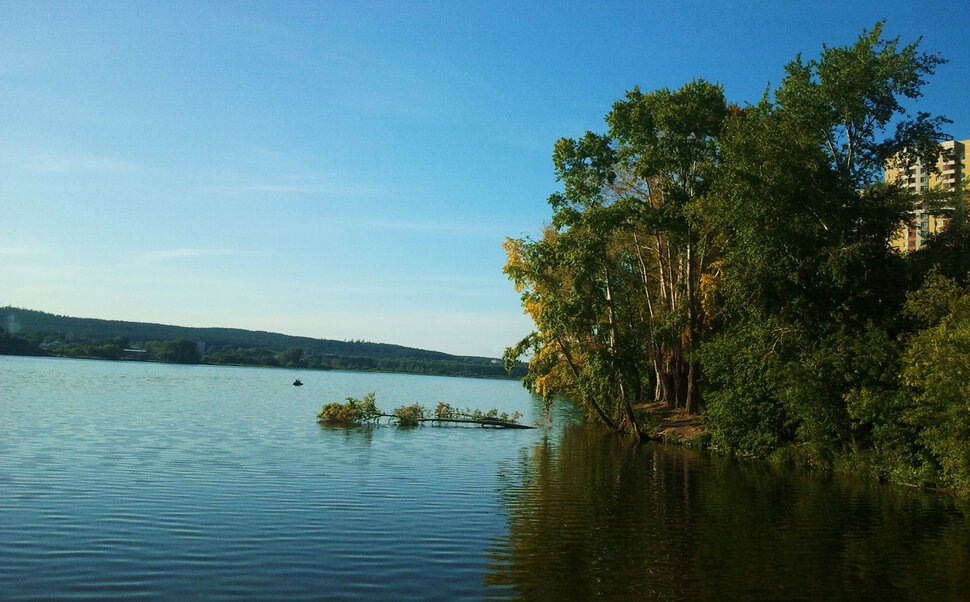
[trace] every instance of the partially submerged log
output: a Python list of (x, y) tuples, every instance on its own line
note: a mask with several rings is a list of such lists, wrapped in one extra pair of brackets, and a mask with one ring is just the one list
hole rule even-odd
[(536, 427), (519, 423), (490, 419), (456, 418), (420, 418), (418, 422), (444, 423), (442, 422), (455, 423), (462, 423), (479, 424), (483, 428), (501, 428), (524, 429), (532, 429)]

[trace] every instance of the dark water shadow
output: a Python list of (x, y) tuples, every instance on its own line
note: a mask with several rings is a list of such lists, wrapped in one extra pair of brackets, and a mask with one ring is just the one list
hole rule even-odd
[(508, 515), (509, 537), (490, 547), (486, 591), (526, 600), (646, 599), (651, 600), (970, 600), (970, 522), (963, 508), (949, 497), (785, 469), (655, 444), (639, 445), (593, 426), (565, 426), (560, 437), (548, 436), (500, 471), (500, 493)]

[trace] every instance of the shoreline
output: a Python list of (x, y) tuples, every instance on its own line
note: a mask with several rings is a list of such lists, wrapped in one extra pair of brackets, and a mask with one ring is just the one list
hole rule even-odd
[(670, 408), (663, 402), (657, 401), (635, 405), (634, 409), (645, 414), (648, 431), (644, 435), (644, 440), (660, 443), (677, 445), (706, 451), (722, 455), (745, 457), (771, 465), (776, 464), (786, 464), (808, 470), (833, 475), (837, 474), (865, 481), (919, 490), (924, 492), (951, 496), (959, 500), (966, 500), (969, 495), (951, 487), (940, 486), (930, 483), (920, 484), (896, 480), (876, 474), (880, 467), (869, 464), (854, 464), (849, 457), (838, 458), (831, 466), (825, 467), (798, 461), (790, 455), (782, 452), (787, 448), (782, 448), (769, 457), (741, 456), (712, 446), (710, 442), (711, 430), (701, 415), (689, 415), (681, 408)]
[(491, 380), (513, 380), (520, 381), (521, 377), (513, 376), (485, 375), (386, 370), (374, 369), (330, 368), (307, 368), (260, 364), (215, 363), (202, 361), (190, 363), (182, 362), (168, 362), (155, 359), (126, 357), (114, 358), (107, 358), (95, 356), (52, 354), (34, 354), (0, 353), (0, 356), (63, 359), (93, 360), (98, 361), (130, 363), (149, 363), (169, 365), (225, 367), (260, 368), (315, 372), (346, 372), (380, 374), (394, 374), (478, 379)]

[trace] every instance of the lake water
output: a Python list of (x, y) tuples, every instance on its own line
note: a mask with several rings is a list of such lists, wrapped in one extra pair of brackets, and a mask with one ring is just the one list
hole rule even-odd
[(527, 600), (835, 600), (970, 599), (970, 523), (962, 507), (946, 496), (786, 471), (674, 447), (634, 444), (593, 427), (574, 424), (563, 406), (550, 430), (493, 430), (463, 427), (324, 429), (314, 419), (323, 403), (374, 391), (383, 410), (415, 402), (522, 412), (532, 421), (541, 407), (517, 382), (399, 375), (171, 365), (0, 356), (0, 600), (60, 598), (414, 600), (522, 599)]

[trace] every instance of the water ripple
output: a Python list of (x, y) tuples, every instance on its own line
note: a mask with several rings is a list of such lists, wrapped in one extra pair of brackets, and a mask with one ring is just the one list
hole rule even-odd
[[(306, 400), (312, 381), (300, 391), (278, 385), (288, 379), (278, 371), (248, 370), (5, 358), (1, 377), (5, 397), (0, 412), (4, 433), (0, 448), (0, 595), (3, 599), (70, 598), (334, 599), (479, 598), (487, 543), (506, 529), (493, 510), (495, 484), (494, 464), (532, 441), (520, 433), (426, 428), (409, 431), (381, 427), (369, 431), (323, 430), (312, 420), (323, 401), (357, 393), (358, 379), (337, 375), (331, 391)], [(479, 404), (508, 405), (509, 394), (530, 403), (514, 383), (468, 382)], [(444, 391), (457, 391), (453, 379), (421, 380), (445, 400)], [(409, 394), (396, 380), (380, 374), (377, 380), (395, 384), (395, 395)], [(432, 576), (448, 574), (450, 583), (440, 584)], [(467, 399), (453, 399), (455, 405), (471, 405)], [(380, 391), (380, 381), (365, 385)]]
[(307, 384), (298, 390), (288, 385), (296, 376), (285, 371), (9, 358), (0, 356), (0, 599), (406, 600), (773, 599), (966, 599), (970, 593), (970, 527), (959, 509), (913, 491), (894, 495), (660, 446), (637, 446), (589, 428), (564, 428), (551, 433), (448, 427), (344, 429), (319, 427), (312, 418), (323, 402), (376, 390), (381, 406), (448, 401), (458, 405), (534, 413), (539, 406), (514, 382), (339, 373), (299, 375)]

